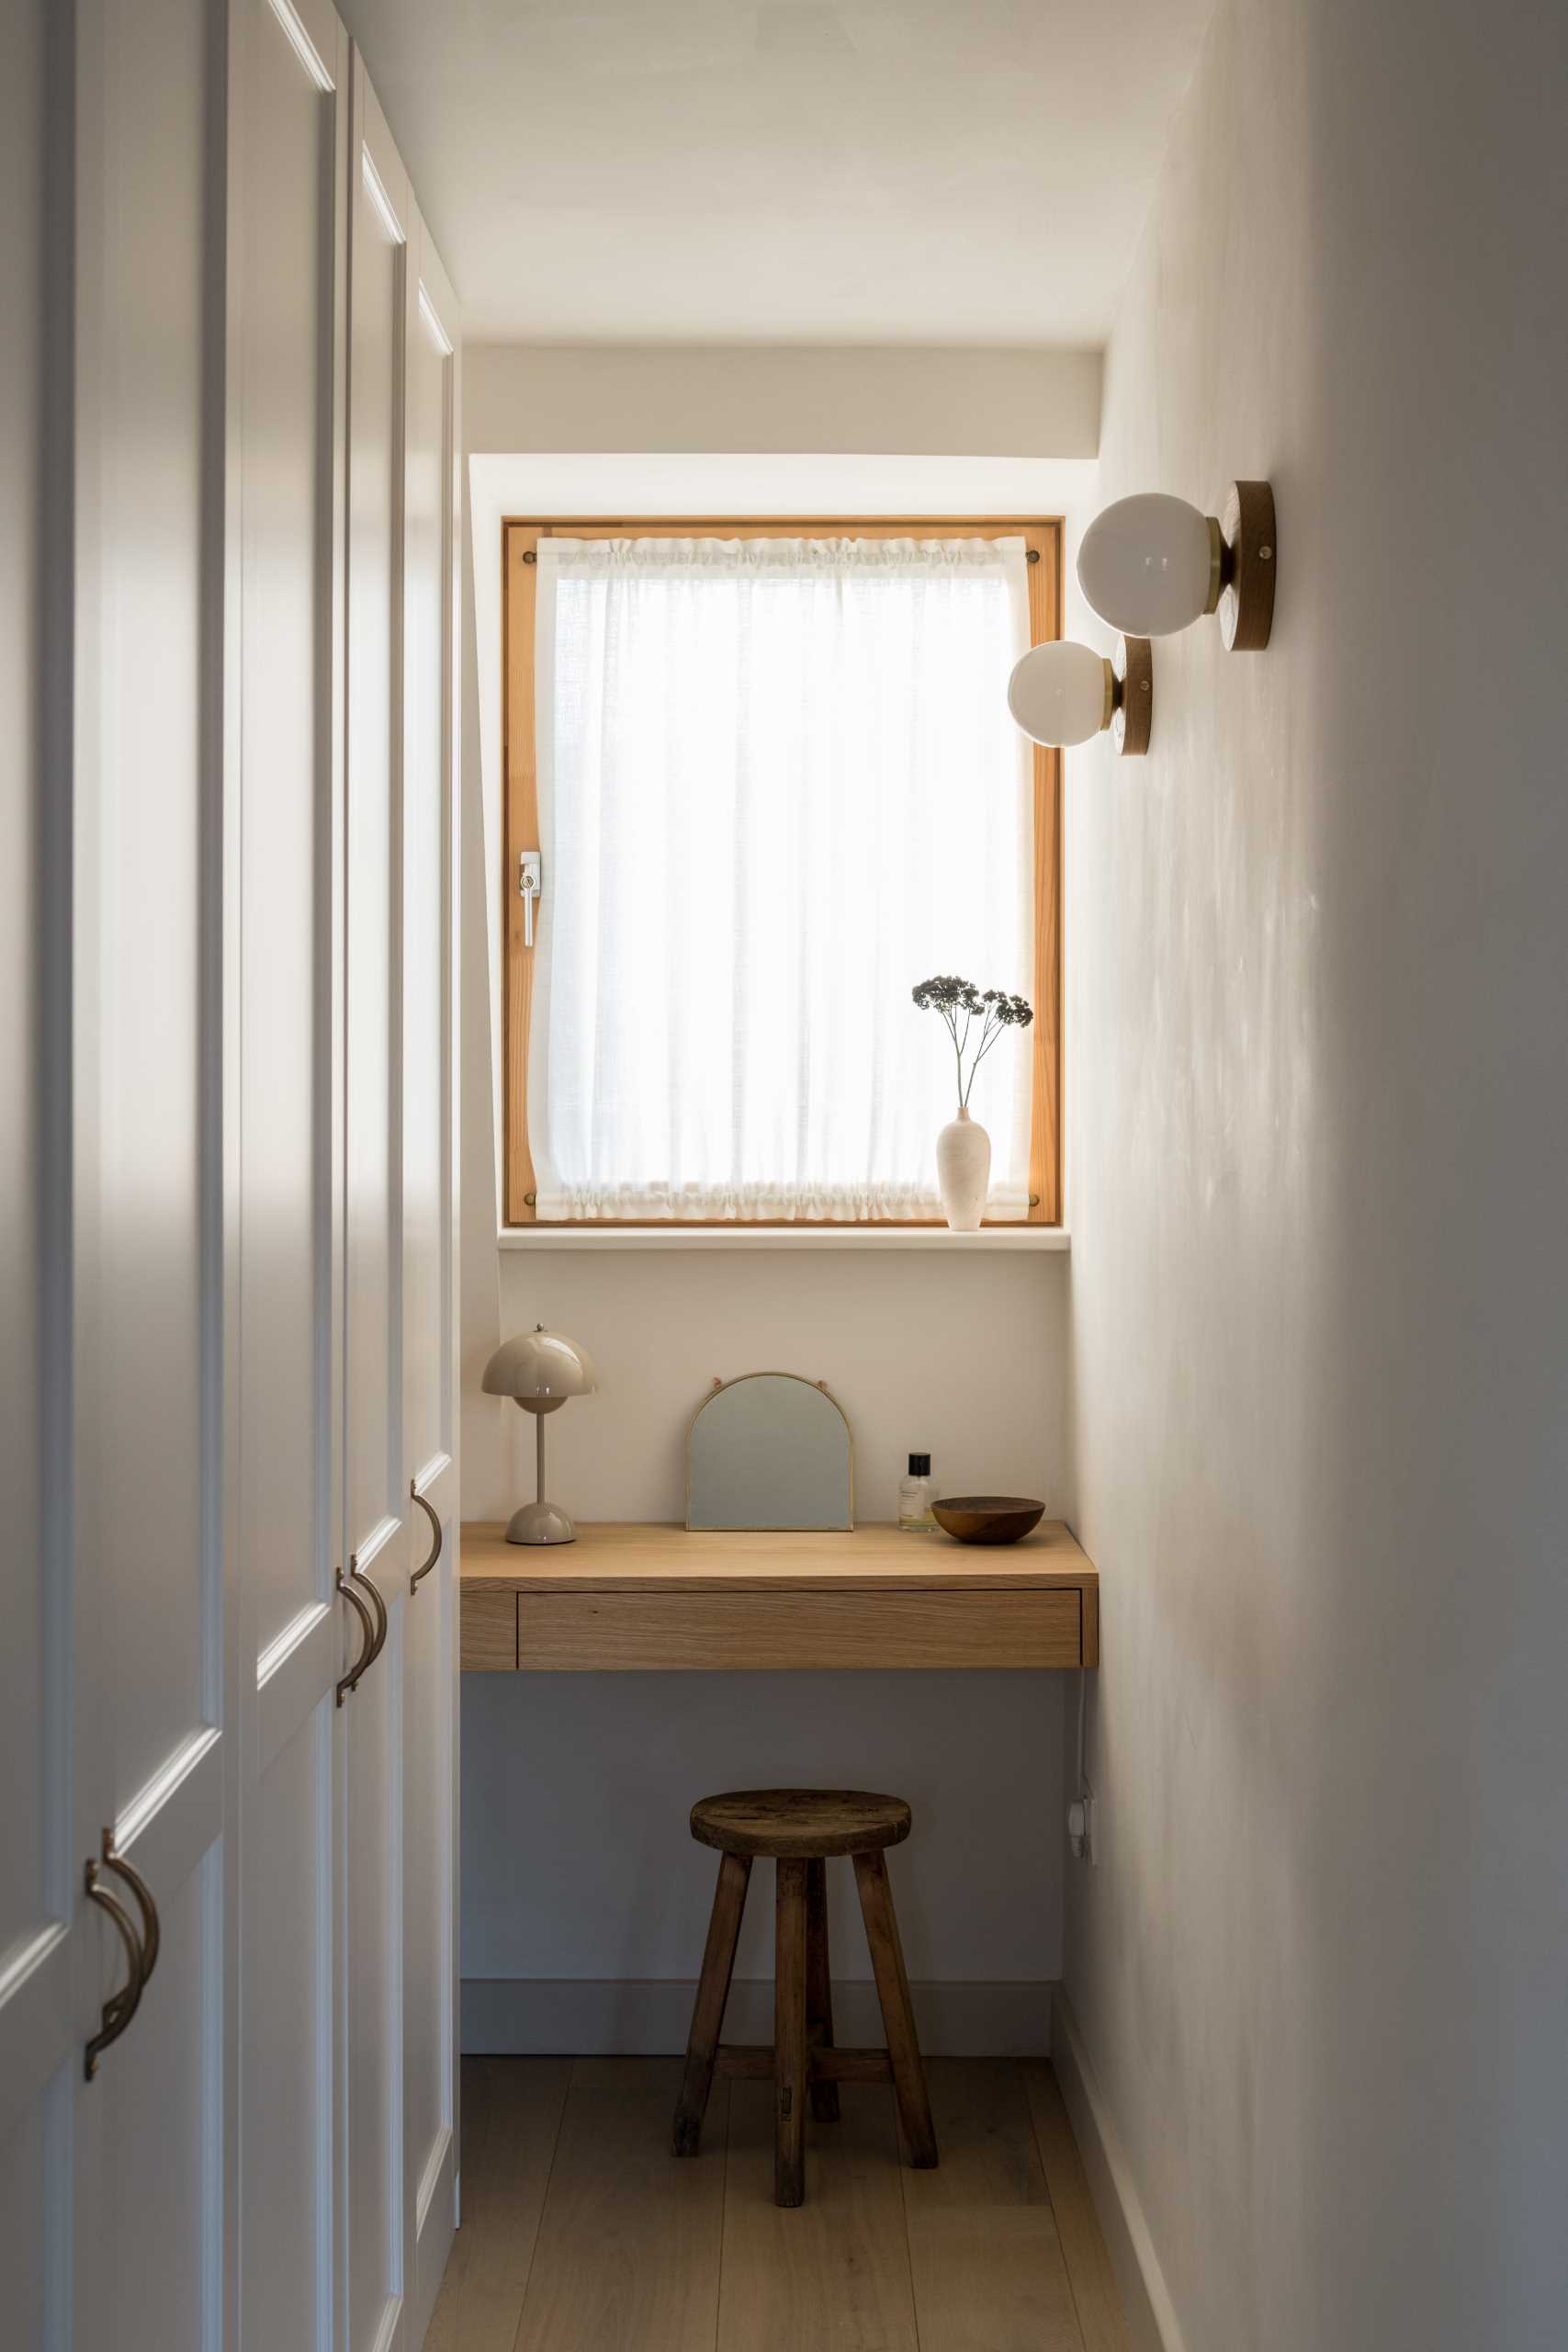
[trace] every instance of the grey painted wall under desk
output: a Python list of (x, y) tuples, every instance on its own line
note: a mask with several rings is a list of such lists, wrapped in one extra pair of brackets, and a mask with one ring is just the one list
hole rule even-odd
[[(1061, 1744), (1057, 1679), (1036, 1673), (912, 1673), (470, 1676), (464, 1686), (463, 1975), (488, 1989), (465, 2006), (469, 2047), (550, 2046), (553, 2018), (578, 2042), (597, 2039), (617, 2018), (611, 2047), (677, 2046), (701, 1954), (717, 1858), (688, 1836), (690, 1804), (713, 1789), (752, 1783), (857, 1784), (898, 1792), (914, 1806), (914, 1836), (889, 1858), (909, 1973), (918, 1984), (962, 1988), (962, 2038), (1014, 2044), (1031, 2015), (1041, 2048), (1048, 2029), (1043, 1984), (1059, 1973), (1061, 1926)], [(834, 1979), (869, 1981), (870, 1972), (848, 1863), (829, 1868)], [(756, 1868), (736, 1971), (740, 1980), (772, 1977), (773, 1871)], [(563, 2008), (558, 1989), (564, 1979), (584, 1989)]]

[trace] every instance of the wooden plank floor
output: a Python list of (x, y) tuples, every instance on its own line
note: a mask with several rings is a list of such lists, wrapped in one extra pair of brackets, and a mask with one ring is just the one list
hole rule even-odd
[(681, 2064), (671, 2059), (487, 2058), (463, 2061), (462, 2220), (427, 2338), (427, 2352), (1127, 2352), (1108, 2259), (1055, 2076), (1046, 2061), (932, 2060), (928, 2070), (942, 2163), (921, 2174), (904, 2162), (891, 2090), (843, 2086), (841, 2123), (807, 2123), (807, 2204), (792, 2211), (773, 2205), (772, 2093), (762, 2082), (716, 2083), (699, 2157), (677, 2162), (668, 2140)]

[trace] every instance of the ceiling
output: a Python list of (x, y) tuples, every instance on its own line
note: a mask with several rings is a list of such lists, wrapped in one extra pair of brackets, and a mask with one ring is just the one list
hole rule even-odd
[(1104, 340), (1132, 257), (1173, 112), (1191, 71), (1210, 0), (346, 0), (342, 12), (357, 39), (474, 338), (540, 342), (1082, 345)]

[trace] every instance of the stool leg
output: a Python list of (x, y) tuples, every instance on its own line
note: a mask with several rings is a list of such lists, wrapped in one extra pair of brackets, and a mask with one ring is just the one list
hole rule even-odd
[(807, 1862), (797, 1860), (780, 1860), (777, 1863), (775, 1955), (775, 2203), (782, 2207), (798, 2207), (804, 2202), (804, 2127), (807, 2078)]
[(924, 2072), (913, 2019), (907, 1976), (885, 1859), (880, 1850), (854, 1854), (853, 1860), (902, 2125), (916, 2168), (935, 2167), (938, 2154)]
[(737, 1943), (751, 1867), (750, 1859), (726, 1853), (722, 1855), (688, 2044), (684, 2074), (673, 2123), (673, 2146), (676, 2156), (694, 2155), (698, 2151), (702, 2124), (711, 2087), (716, 2053), (733, 1970)]
[[(807, 2027), (808, 2049), (834, 2046), (825, 1860), (817, 1858), (807, 1862)], [(810, 2111), (818, 2121), (840, 2120), (839, 2086), (831, 2081), (810, 2082)]]

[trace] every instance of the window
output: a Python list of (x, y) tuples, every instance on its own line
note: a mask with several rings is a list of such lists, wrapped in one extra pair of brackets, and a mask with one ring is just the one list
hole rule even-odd
[[(1055, 521), (509, 521), (503, 527), (506, 829), (506, 1195), (508, 1222), (938, 1223), (933, 1139), (954, 1108), (951, 1046), (938, 1021), (911, 1003), (916, 983), (946, 971), (1031, 998), (1033, 1027), (1006, 1035), (983, 1069), (971, 1107), (993, 1140), (989, 1219), (1058, 1222), (1058, 754), (1029, 747), (1006, 712), (1007, 673), (1027, 644), (1059, 635), (1060, 526)], [(538, 851), (544, 873), (536, 905), (519, 890), (522, 854)]]

